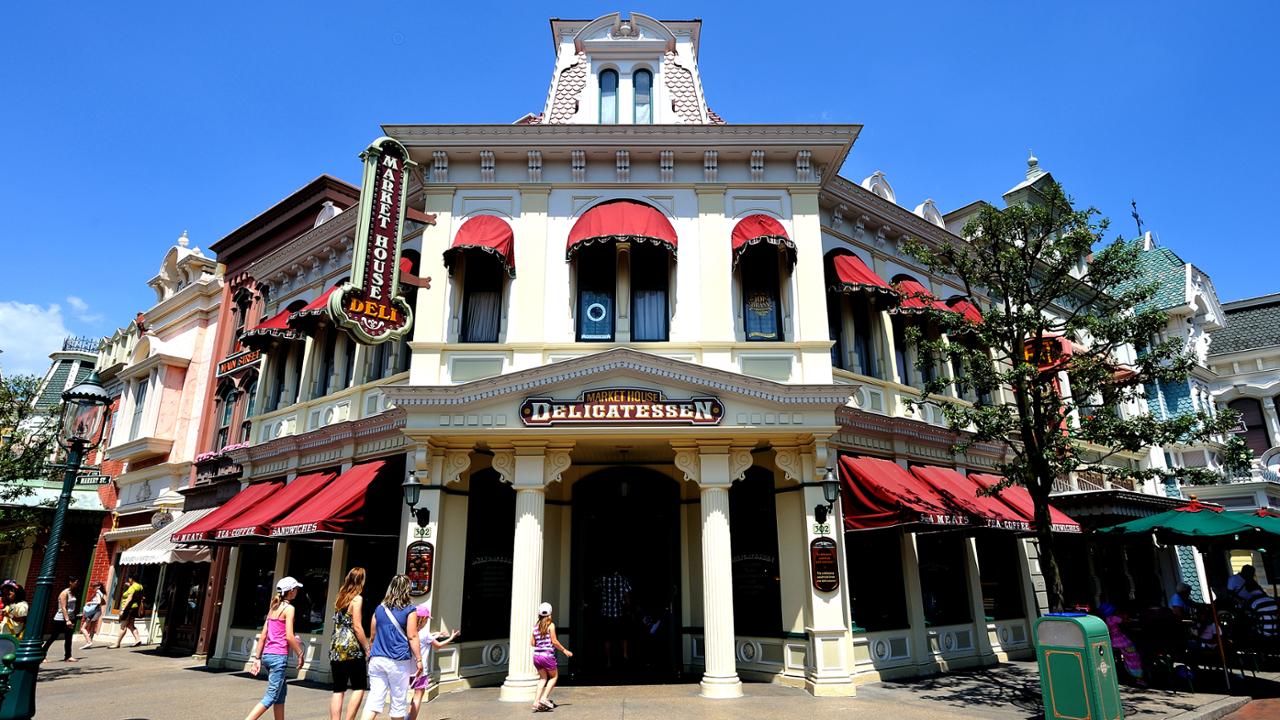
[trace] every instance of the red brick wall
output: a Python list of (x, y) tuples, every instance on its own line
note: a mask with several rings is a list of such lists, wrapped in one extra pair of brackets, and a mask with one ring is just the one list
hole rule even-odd
[[(64, 525), (62, 544), (55, 567), (54, 578), (54, 591), (60, 593), (72, 576), (80, 578), (83, 591), (90, 560), (100, 535), (100, 526), (89, 518), (77, 513), (70, 513)], [(48, 528), (38, 532), (33, 549), (31, 565), (24, 585), (30, 600), (34, 592), (36, 580), (44, 560), (45, 550), (48, 543)], [(51, 619), (56, 611), (56, 603), (52, 600), (45, 620)]]

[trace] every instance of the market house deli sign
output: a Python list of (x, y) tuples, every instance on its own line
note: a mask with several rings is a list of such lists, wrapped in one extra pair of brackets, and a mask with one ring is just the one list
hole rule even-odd
[(411, 328), (412, 312), (405, 300), (399, 296), (399, 266), (407, 184), (410, 168), (414, 166), (404, 146), (392, 138), (382, 137), (372, 143), (361, 155), (365, 165), (352, 267), (351, 281), (329, 297), (328, 310), (337, 325), (344, 328), (363, 344), (377, 344), (403, 335)]
[(576, 400), (560, 400), (549, 398), (528, 398), (521, 404), (520, 415), (525, 426), (547, 426), (563, 424), (604, 424), (663, 425), (718, 425), (723, 417), (725, 408), (716, 397), (698, 397), (670, 401), (660, 392), (654, 390), (627, 388), (610, 388), (586, 391)]

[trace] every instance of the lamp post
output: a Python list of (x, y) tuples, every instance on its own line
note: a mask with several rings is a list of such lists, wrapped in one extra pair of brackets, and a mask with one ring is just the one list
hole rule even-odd
[(68, 450), (62, 487), (56, 506), (43, 559), (30, 604), (26, 632), (18, 647), (10, 681), (10, 689), (0, 706), (0, 720), (29, 720), (35, 716), (35, 694), (38, 668), (45, 657), (43, 646), (43, 629), (54, 588), (54, 575), (66, 514), (81, 464), (87, 451), (98, 446), (106, 409), (110, 399), (94, 371), (82, 382), (63, 393), (63, 412), (61, 420), (60, 442)]

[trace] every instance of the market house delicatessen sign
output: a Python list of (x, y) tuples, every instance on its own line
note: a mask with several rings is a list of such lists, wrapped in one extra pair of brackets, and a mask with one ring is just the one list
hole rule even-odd
[(401, 336), (411, 328), (412, 312), (405, 300), (399, 296), (399, 265), (405, 208), (405, 197), (410, 168), (417, 165), (410, 161), (405, 147), (393, 138), (383, 137), (374, 141), (361, 155), (365, 165), (352, 267), (351, 281), (329, 297), (328, 311), (337, 325), (344, 328), (363, 344), (376, 344)]
[(564, 424), (696, 425), (718, 425), (724, 414), (723, 404), (716, 397), (695, 397), (687, 399), (667, 399), (660, 391), (634, 388), (611, 388), (586, 391), (577, 399), (528, 398), (521, 404), (520, 415), (525, 426), (546, 426)]

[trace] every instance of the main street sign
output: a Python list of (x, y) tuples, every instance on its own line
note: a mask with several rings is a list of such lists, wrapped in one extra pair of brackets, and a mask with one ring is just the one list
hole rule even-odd
[(329, 297), (328, 310), (337, 325), (344, 328), (361, 343), (378, 344), (404, 335), (412, 325), (412, 310), (399, 294), (399, 266), (405, 209), (405, 199), (410, 169), (416, 166), (409, 158), (407, 149), (395, 139), (383, 137), (376, 140), (361, 154), (365, 167), (360, 203), (351, 279)]
[(520, 415), (525, 426), (547, 426), (561, 424), (580, 424), (681, 425), (718, 425), (725, 414), (723, 406), (716, 397), (697, 397), (670, 401), (660, 391), (634, 388), (608, 388), (587, 391), (575, 400), (560, 400), (549, 398), (528, 398), (521, 404)]

